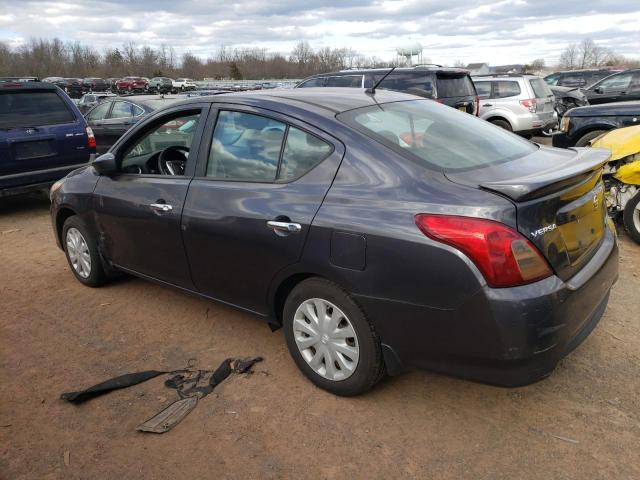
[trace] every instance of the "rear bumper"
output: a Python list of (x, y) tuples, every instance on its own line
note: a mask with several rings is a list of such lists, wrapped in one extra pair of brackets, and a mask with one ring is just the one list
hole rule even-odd
[(610, 290), (618, 276), (618, 250), (615, 235), (608, 229), (599, 251), (580, 272), (566, 283), (554, 276), (530, 285), (505, 289), (483, 288), (457, 309), (445, 310), (361, 296), (355, 296), (373, 322), (384, 346), (385, 361), (390, 374), (411, 368), (427, 369), (481, 382), (503, 386), (517, 386), (529, 384), (544, 378), (551, 373), (559, 361), (579, 345), (595, 327), (606, 309)]

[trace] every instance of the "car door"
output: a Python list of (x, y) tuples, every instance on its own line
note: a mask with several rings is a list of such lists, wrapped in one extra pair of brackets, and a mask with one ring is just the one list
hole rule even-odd
[(223, 105), (219, 107), (216, 124), (212, 111), (202, 145), (197, 173), (189, 188), (182, 219), (183, 236), (194, 283), (200, 292), (210, 297), (263, 314), (267, 312), (267, 291), (275, 273), (299, 260), (312, 221), (333, 180), (344, 153), (344, 147), (340, 142), (314, 127), (275, 113), (254, 108)]
[[(192, 104), (173, 108), (149, 119), (115, 146), (113, 150), (118, 167), (118, 174), (109, 177), (101, 175), (94, 192), (94, 210), (100, 233), (100, 242), (106, 257), (118, 267), (184, 288), (193, 288), (181, 235), (180, 224), (185, 198), (197, 161), (199, 144), (209, 106), (205, 104)], [(158, 164), (162, 153), (168, 161), (184, 163), (184, 170), (176, 171), (176, 175), (163, 174)], [(165, 125), (178, 120), (189, 123), (190, 128), (167, 135)], [(177, 148), (188, 149), (189, 154), (185, 164), (184, 156)]]
[(109, 141), (105, 127), (104, 122), (108, 114), (112, 104), (112, 102), (104, 102), (95, 106), (87, 113), (85, 117), (88, 125), (92, 130), (96, 139), (96, 153), (99, 155), (106, 152), (112, 144)]
[(590, 104), (599, 104), (619, 101), (630, 100), (628, 97), (628, 90), (633, 80), (634, 72), (623, 72), (608, 77), (595, 84), (586, 91), (588, 99)]

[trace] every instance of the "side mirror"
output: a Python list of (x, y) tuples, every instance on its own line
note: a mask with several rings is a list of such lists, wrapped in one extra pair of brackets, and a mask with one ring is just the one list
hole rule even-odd
[(603, 89), (600, 87), (596, 87), (595, 89), (594, 87), (594, 92), (597, 94), (601, 94), (603, 93)]
[(91, 164), (98, 174), (104, 176), (114, 175), (117, 171), (117, 166), (115, 157), (112, 153), (108, 152), (96, 158)]

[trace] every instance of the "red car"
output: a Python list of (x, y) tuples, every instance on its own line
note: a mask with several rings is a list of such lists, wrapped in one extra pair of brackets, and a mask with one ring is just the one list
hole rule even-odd
[(116, 90), (119, 92), (138, 92), (147, 90), (148, 86), (148, 81), (140, 77), (125, 77), (115, 82)]

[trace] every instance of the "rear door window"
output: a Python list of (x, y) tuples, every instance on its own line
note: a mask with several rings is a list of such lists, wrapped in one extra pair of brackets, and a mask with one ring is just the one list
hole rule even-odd
[(333, 150), (333, 146), (314, 136), (295, 127), (289, 127), (287, 133), (284, 151), (282, 157), (282, 161), (279, 169), (277, 179), (285, 181), (300, 177), (312, 169), (328, 156)]
[(24, 91), (22, 92), (12, 92), (0, 93), (0, 128), (32, 127), (63, 124), (75, 122), (75, 116), (62, 99), (56, 92), (44, 92)]
[[(429, 73), (416, 71), (417, 72), (393, 72), (382, 81), (379, 87), (387, 89), (410, 93), (432, 99), (435, 93), (435, 88), (433, 76)], [(373, 81), (376, 82), (386, 74), (384, 73), (374, 75)]]
[(516, 96), (521, 93), (521, 89), (519, 84), (515, 81), (494, 81), (494, 98), (504, 98)]
[(266, 182), (275, 182), (286, 127), (284, 123), (262, 116), (242, 112), (230, 111), (220, 111), (214, 131), (206, 174), (208, 178)]
[(475, 85), (478, 96), (482, 99), (486, 99), (491, 98), (491, 82), (485, 81), (483, 82), (475, 82)]
[(439, 74), (437, 78), (437, 94), (438, 98), (460, 97), (465, 96), (475, 96), (476, 92), (472, 82), (469, 76), (451, 76)]

